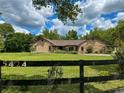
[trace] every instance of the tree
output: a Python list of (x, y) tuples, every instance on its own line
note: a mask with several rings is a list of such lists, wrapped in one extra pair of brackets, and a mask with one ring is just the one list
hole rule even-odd
[(42, 36), (46, 38), (49, 38), (49, 30), (47, 28), (42, 31)]
[(8, 35), (14, 33), (14, 29), (13, 28), (10, 24), (6, 23), (2, 24), (0, 24), (0, 51), (3, 51), (5, 43), (4, 45), (4, 43)]
[(44, 29), (42, 33), (43, 34), (36, 37), (40, 37), (38, 38), (42, 37), (53, 40), (54, 39), (55, 40), (56, 38), (56, 40), (60, 39), (60, 35), (58, 33), (56, 29), (49, 31), (48, 29)]
[(98, 28), (93, 29), (95, 30), (89, 31), (91, 32), (82, 38), (86, 39), (101, 39), (101, 35), (103, 35), (103, 30)]
[(98, 29), (100, 28), (96, 28), (88, 34), (83, 37), (83, 39), (90, 39), (94, 40), (92, 39), (99, 40), (106, 43), (108, 45), (112, 46), (113, 48), (115, 40), (115, 39), (114, 35), (116, 31), (116, 29), (115, 28), (111, 28), (106, 30)]
[(124, 20), (120, 20), (118, 23), (117, 27), (116, 28), (116, 32), (114, 33), (115, 41), (116, 39), (115, 43), (117, 46), (122, 47), (124, 42)]
[(3, 51), (4, 47), (4, 40), (2, 36), (0, 34), (0, 51)]
[(5, 23), (4, 24), (0, 24), (0, 34), (5, 38), (10, 34), (14, 33), (14, 30), (11, 24)]
[(32, 35), (28, 34), (20, 33), (15, 33), (8, 35), (8, 36), (5, 42), (5, 51), (8, 52), (29, 52), (30, 50), (30, 45), (32, 44), (30, 44), (33, 38)]
[(33, 2), (34, 6), (38, 9), (42, 8), (42, 6), (51, 5), (55, 6), (54, 7), (54, 10), (57, 12), (55, 12), (59, 19), (63, 21), (64, 22), (66, 22), (68, 18), (69, 19), (73, 21), (76, 20), (77, 15), (82, 12), (81, 11), (81, 10), (78, 5), (75, 5), (74, 2), (79, 1), (81, 0), (33, 0)]
[[(117, 59), (119, 63), (123, 63), (124, 61), (124, 20), (120, 20), (118, 23), (117, 27), (116, 28), (116, 32), (114, 33), (115, 41), (115, 45), (118, 46), (117, 51), (115, 55), (115, 59)], [(119, 73), (124, 74), (124, 64), (119, 64), (118, 68), (119, 72)]]
[(58, 33), (56, 29), (52, 30), (49, 32), (49, 39), (55, 40), (59, 40), (60, 39), (60, 35)]
[(70, 30), (66, 35), (66, 39), (75, 40), (77, 40), (78, 39), (77, 32), (73, 30)]

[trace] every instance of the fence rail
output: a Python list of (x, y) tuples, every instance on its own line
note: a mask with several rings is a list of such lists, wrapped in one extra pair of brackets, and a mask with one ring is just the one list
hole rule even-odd
[[(0, 61), (0, 90), (2, 90), (2, 86), (10, 85), (14, 86), (29, 85), (27, 86), (34, 85), (48, 85), (48, 83), (50, 80), (55, 81), (51, 84), (67, 84), (67, 83), (71, 84), (80, 83), (80, 93), (84, 93), (84, 83), (93, 82), (98, 82), (112, 80), (119, 80), (124, 79), (124, 75), (118, 75), (104, 76), (88, 77), (84, 77), (84, 66), (89, 66), (102, 65), (119, 64), (124, 64), (124, 61), (120, 61), (120, 62), (116, 60), (82, 60), (76, 61), (78, 60), (68, 61), (69, 60), (62, 61), (56, 60), (58, 61)], [(26, 63), (26, 67), (37, 67), (42, 66), (40, 67), (47, 66), (79, 66), (80, 70), (80, 77), (78, 78), (66, 78), (50, 79), (46, 79), (30, 80), (14, 80), (2, 79), (1, 76), (2, 72), (1, 74), (1, 67), (5, 65), (5, 63), (7, 64), (11, 63), (9, 62), (17, 63), (21, 64)]]

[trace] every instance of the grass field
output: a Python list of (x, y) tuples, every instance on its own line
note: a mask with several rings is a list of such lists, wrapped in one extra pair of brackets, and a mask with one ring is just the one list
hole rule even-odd
[(86, 56), (75, 54), (49, 54), (43, 53), (45, 54), (35, 53), (0, 53), (0, 60), (94, 60), (92, 59), (96, 60), (95, 59), (99, 60), (102, 59), (102, 60), (107, 59), (112, 59), (112, 57), (110, 56)]
[[(112, 57), (110, 56), (86, 56), (74, 54), (43, 54), (25, 53), (1, 53), (0, 56), (0, 60), (95, 60), (93, 59), (98, 60), (112, 59)], [(2, 67), (2, 78), (5, 79), (37, 79), (46, 78), (48, 77), (48, 73), (47, 72), (50, 67), (13, 67)], [(122, 87), (124, 87), (124, 81), (119, 81), (120, 80), (116, 81), (111, 81), (99, 83), (90, 83), (85, 85), (85, 92), (88, 93), (101, 93), (102, 91), (114, 89)], [(84, 70), (85, 70), (85, 76), (99, 76), (103, 75), (117, 74), (117, 69), (116, 71), (117, 65), (110, 65), (108, 66), (86, 66)], [(4, 89), (3, 92), (4, 93), (50, 93), (52, 92), (47, 92), (50, 90), (51, 86), (37, 86), (39, 87), (32, 86), (27, 89), (29, 90), (23, 91), (22, 90), (23, 87), (9, 87)], [(56, 88), (57, 93), (79, 93), (79, 84), (77, 84), (71, 85), (68, 84), (64, 85), (60, 85), (57, 91), (57, 89)], [(70, 67), (62, 67), (63, 69), (64, 75), (63, 73), (63, 78), (68, 77), (68, 78), (75, 77), (79, 77), (79, 69), (78, 67), (74, 67), (68, 66)], [(55, 91), (54, 93), (56, 93)]]

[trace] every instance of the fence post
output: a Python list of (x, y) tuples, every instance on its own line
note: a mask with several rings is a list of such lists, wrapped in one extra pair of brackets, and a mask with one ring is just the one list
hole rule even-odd
[(84, 69), (83, 62), (84, 61), (80, 60), (80, 93), (84, 93), (84, 79), (83, 81), (84, 75)]
[(2, 61), (0, 61), (0, 93), (2, 92), (2, 86), (1, 81), (2, 83), (1, 76), (2, 73), (1, 72)]

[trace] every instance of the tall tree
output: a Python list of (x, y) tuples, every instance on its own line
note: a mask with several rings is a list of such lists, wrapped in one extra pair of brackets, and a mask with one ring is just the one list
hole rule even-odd
[(49, 30), (47, 28), (42, 31), (42, 36), (46, 38), (49, 38)]
[(66, 39), (75, 40), (79, 39), (78, 38), (77, 33), (75, 30), (70, 30), (66, 35)]
[(21, 33), (14, 33), (9, 35), (8, 36), (5, 42), (5, 51), (8, 52), (29, 52), (30, 50), (30, 45), (32, 44), (30, 44), (32, 40), (33, 37), (31, 36), (33, 35)]
[(44, 29), (41, 36), (40, 34), (38, 37), (42, 37), (50, 39), (53, 39), (51, 40), (56, 39), (56, 40), (60, 39), (60, 35), (58, 33), (56, 29), (52, 30), (49, 31), (48, 29)]
[(53, 39), (51, 40), (55, 39), (53, 40), (59, 40), (60, 39), (60, 35), (58, 33), (56, 29), (52, 30), (49, 32), (49, 39)]
[(116, 28), (116, 32), (114, 33), (115, 41), (116, 39), (115, 44), (120, 47), (123, 45), (124, 41), (124, 20), (120, 20), (118, 23), (117, 27)]
[(84, 35), (83, 39), (92, 39), (93, 41), (93, 39), (102, 41), (103, 42), (104, 42), (109, 45), (114, 46), (115, 39), (114, 34), (116, 30), (115, 28), (111, 28), (106, 30), (98, 29), (100, 28), (95, 28), (95, 29), (85, 36)]
[(5, 23), (4, 24), (0, 24), (0, 33), (5, 39), (9, 34), (14, 33), (14, 30), (11, 24)]

